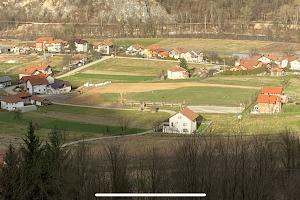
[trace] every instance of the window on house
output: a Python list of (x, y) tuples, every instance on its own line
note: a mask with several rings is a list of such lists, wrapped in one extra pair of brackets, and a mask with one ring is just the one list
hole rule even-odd
[(188, 132), (188, 129), (183, 129), (183, 132)]
[(187, 123), (183, 123), (183, 126), (187, 126)]
[(179, 116), (178, 115), (178, 119), (181, 119), (183, 117)]
[(171, 126), (174, 126), (173, 122), (172, 121)]

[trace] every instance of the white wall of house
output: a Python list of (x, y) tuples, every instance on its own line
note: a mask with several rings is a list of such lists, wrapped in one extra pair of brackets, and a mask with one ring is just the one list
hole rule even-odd
[(62, 51), (64, 45), (61, 43), (51, 43), (52, 46), (48, 46), (48, 52), (52, 52), (59, 53)]
[(22, 107), (24, 106), (24, 102), (23, 101), (14, 103), (7, 103), (3, 101), (1, 101), (1, 109), (10, 110), (16, 110), (16, 108)]
[(183, 71), (179, 71), (173, 72), (168, 70), (168, 79), (182, 79), (186, 78), (184, 75), (185, 72)]
[(31, 104), (36, 105), (37, 105), (41, 106), (43, 104), (40, 102), (35, 100), (31, 100)]
[(54, 82), (54, 78), (50, 76), (49, 75), (46, 79), (48, 80), (49, 84), (55, 83)]
[(30, 82), (30, 81), (31, 80), (27, 81), (27, 92), (31, 94), (36, 93), (42, 94), (47, 92), (47, 85), (38, 85), (32, 86)]
[(169, 126), (165, 126), (163, 129), (163, 132), (170, 132), (177, 133), (190, 134), (197, 130), (197, 124), (196, 119), (192, 121), (186, 117), (182, 114), (180, 113), (178, 113), (170, 118), (169, 119)]
[(87, 42), (86, 42), (83, 44), (79, 44), (75, 42), (76, 50), (78, 52), (87, 52)]
[(257, 60), (261, 61), (263, 63), (271, 63), (271, 60), (270, 59), (263, 56)]
[(179, 55), (174, 49), (169, 52), (169, 57), (174, 57), (172, 58), (178, 59), (179, 57)]
[(297, 60), (292, 61), (290, 62), (291, 66), (291, 69), (294, 70), (300, 70), (300, 62)]

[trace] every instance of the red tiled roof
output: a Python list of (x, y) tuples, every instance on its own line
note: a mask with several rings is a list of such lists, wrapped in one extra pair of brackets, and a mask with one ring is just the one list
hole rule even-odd
[(87, 42), (86, 40), (78, 39), (73, 39), (74, 42), (78, 44), (83, 44)]
[(49, 83), (47, 79), (45, 78), (40, 78), (38, 79), (31, 79), (27, 80), (31, 83), (31, 85), (35, 86), (36, 85), (48, 85)]
[(43, 43), (44, 41), (49, 42), (49, 41), (53, 41), (53, 37), (39, 37), (41, 38), (37, 38), (35, 42), (38, 43)]
[(251, 70), (256, 68), (252, 67), (254, 66), (247, 62), (240, 65), (244, 67), (246, 67), (244, 68)]
[(187, 107), (183, 109), (180, 111), (180, 113), (192, 121), (192, 120), (196, 119), (199, 115), (194, 112), (188, 108)]
[(11, 103), (22, 102), (23, 100), (19, 97), (18, 97), (15, 95), (10, 95), (6, 97), (1, 100), (7, 103)]
[(173, 49), (178, 53), (181, 54), (182, 53), (186, 53), (187, 51), (187, 49), (183, 48), (175, 48), (177, 49)]
[(108, 41), (105, 41), (102, 43), (108, 46), (113, 46), (113, 43), (107, 40)]
[(282, 94), (282, 92), (283, 88), (281, 87), (266, 86), (264, 86), (262, 90), (262, 93), (277, 94)]
[(177, 65), (174, 66), (169, 68), (168, 67), (168, 71), (176, 72), (181, 71), (187, 71), (185, 69)]
[[(257, 97), (257, 102), (260, 103), (270, 103), (275, 104), (277, 100), (278, 96), (274, 95), (269, 95), (259, 94), (258, 99)], [(278, 99), (278, 102), (281, 102), (281, 99)]]
[(152, 44), (153, 45), (150, 45), (144, 49), (147, 49), (151, 51), (162, 51), (164, 50), (160, 47), (156, 45)]
[(15, 95), (16, 96), (20, 98), (24, 98), (32, 96), (31, 95), (31, 94), (24, 91), (21, 92)]
[(159, 53), (159, 55), (164, 56), (168, 56), (169, 54), (169, 52), (168, 51), (164, 51), (164, 52)]
[(83, 54), (77, 54), (71, 57), (73, 58), (71, 59), (80, 60), (87, 57), (88, 56), (86, 56)]
[(261, 56), (254, 56), (253, 55), (252, 60), (257, 60), (261, 58)]
[(137, 50), (140, 49), (144, 49), (146, 48), (142, 45), (137, 44), (133, 44), (132, 47)]
[(263, 57), (269, 58), (271, 60), (280, 62), (282, 60), (276, 56), (269, 54), (267, 55), (266, 55)]
[(253, 66), (257, 66), (260, 62), (260, 61), (252, 59), (243, 58), (239, 60), (240, 65), (243, 65), (244, 63), (248, 63)]
[(32, 100), (33, 100), (41, 102), (46, 99), (43, 97), (38, 97), (37, 95), (33, 95), (29, 98)]
[(49, 68), (49, 65), (41, 64), (33, 64), (35, 65), (31, 65), (28, 67), (24, 68), (19, 71), (19, 74), (24, 74), (31, 75), (34, 71), (38, 70), (36, 71), (41, 70), (45, 70), (48, 66)]
[(298, 59), (298, 57), (292, 56), (283, 56), (281, 60), (281, 61), (286, 60), (290, 61), (290, 62)]
[(42, 78), (46, 78), (50, 75), (42, 74), (44, 73), (39, 73), (39, 74), (31, 76), (24, 76), (20, 79), (24, 82), (28, 82), (26, 81), (30, 79)]

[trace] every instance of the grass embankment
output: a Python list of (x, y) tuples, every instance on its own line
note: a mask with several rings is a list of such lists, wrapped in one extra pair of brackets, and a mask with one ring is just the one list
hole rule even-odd
[[(121, 38), (119, 39), (106, 39), (119, 46), (121, 46), (128, 47), (134, 44), (138, 44), (142, 45), (146, 47), (152, 44), (155, 44), (165, 39), (159, 38), (125, 38)], [(104, 39), (87, 39), (88, 43), (92, 44), (93, 42), (97, 42), (104, 41)]]
[(126, 93), (123, 98), (128, 99), (126, 100), (147, 101), (168, 102), (172, 102), (177, 103), (185, 101), (186, 105), (205, 105), (228, 106), (238, 106), (240, 102), (244, 102), (253, 94), (258, 90), (253, 89), (237, 88), (231, 88), (209, 87), (184, 87), (172, 90), (156, 90), (152, 92)]

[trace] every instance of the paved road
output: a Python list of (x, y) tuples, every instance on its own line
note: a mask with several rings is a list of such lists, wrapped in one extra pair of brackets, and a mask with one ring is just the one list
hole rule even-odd
[(230, 107), (214, 106), (188, 106), (188, 108), (189, 108), (195, 112), (200, 113), (241, 113), (243, 111), (241, 107)]
[(68, 76), (75, 74), (75, 73), (80, 71), (91, 66), (103, 61), (112, 57), (108, 56), (105, 56), (103, 57), (99, 60), (92, 62), (77, 68), (71, 71), (59, 76), (58, 76), (54, 78), (58, 79)]
[[(10, 86), (3, 89), (9, 94), (13, 94), (12, 95), (20, 93), (18, 92), (14, 92), (13, 89), (18, 85), (12, 85), (14, 86)], [(24, 84), (19, 84), (19, 86), (23, 85)]]

